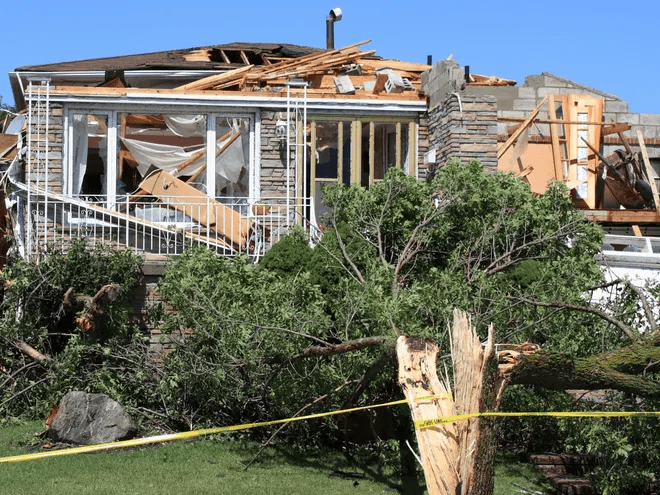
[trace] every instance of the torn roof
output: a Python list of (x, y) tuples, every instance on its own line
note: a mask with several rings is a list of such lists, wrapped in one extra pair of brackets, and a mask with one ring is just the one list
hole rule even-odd
[(95, 71), (126, 70), (156, 70), (160, 69), (173, 70), (212, 70), (233, 69), (237, 67), (248, 65), (266, 65), (285, 59), (295, 58), (324, 50), (317, 48), (288, 44), (235, 42), (227, 44), (122, 56), (91, 59), (20, 67), (16, 71), (48, 72), (53, 71)]
[(159, 95), (188, 93), (231, 92), (250, 93), (259, 92), (261, 96), (282, 96), (304, 90), (298, 86), (288, 89), (290, 80), (306, 81), (305, 94), (311, 97), (329, 98), (350, 97), (420, 101), (425, 98), (421, 85), (421, 73), (430, 68), (429, 65), (383, 59), (374, 55), (376, 50), (362, 51), (358, 47), (371, 41), (367, 40), (343, 48), (326, 50), (287, 44), (237, 43), (174, 51), (26, 67), (16, 70), (28, 73), (44, 72), (51, 80), (51, 95), (93, 94), (118, 95), (139, 92), (157, 91)]

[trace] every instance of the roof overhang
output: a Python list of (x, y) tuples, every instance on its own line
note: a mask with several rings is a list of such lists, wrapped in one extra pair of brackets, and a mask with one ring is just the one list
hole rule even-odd
[[(167, 87), (161, 91), (153, 89), (126, 88), (120, 96), (115, 90), (104, 95), (104, 88), (98, 88), (98, 94), (83, 94), (94, 90), (94, 87), (86, 87), (78, 93), (74, 89), (70, 93), (56, 89), (51, 90), (50, 101), (71, 104), (102, 105), (112, 107), (118, 107), (148, 105), (160, 105), (183, 108), (188, 106), (209, 107), (234, 107), (242, 109), (281, 109), (286, 106), (286, 92), (268, 94), (256, 92), (239, 94), (229, 91), (220, 92), (200, 91), (188, 93), (169, 91)], [(402, 100), (383, 98), (371, 99), (349, 98), (324, 98), (316, 96), (309, 96), (306, 101), (307, 111), (322, 111), (327, 113), (375, 114), (406, 115), (415, 116), (427, 110), (426, 100)], [(27, 104), (27, 82), (32, 78), (40, 79), (49, 78), (53, 86), (57, 86), (58, 82), (73, 81), (90, 84), (104, 81), (105, 71), (90, 71), (86, 72), (18, 72), (10, 73), (13, 88), (19, 89), (19, 96), (14, 89), (14, 96), (17, 107), (24, 108)], [(167, 81), (176, 87), (184, 81), (211, 75), (211, 71), (178, 71), (127, 71), (123, 74), (127, 82)], [(303, 99), (301, 94), (292, 94), (291, 99), (298, 103)], [(215, 71), (212, 73), (221, 73), (225, 71)]]
[[(126, 110), (156, 106), (169, 108), (173, 111), (189, 111), (190, 107), (211, 109), (216, 108), (231, 109), (237, 111), (253, 111), (264, 109), (282, 110), (287, 107), (287, 102), (298, 107), (304, 102), (308, 112), (322, 112), (326, 114), (334, 114), (407, 116), (414, 117), (426, 111), (426, 100), (400, 100), (379, 98), (375, 99), (345, 98), (327, 98), (312, 96), (305, 99), (302, 94), (291, 94), (289, 99), (286, 93), (267, 94), (257, 92), (237, 94), (236, 92), (175, 92), (167, 90), (142, 90), (135, 88), (125, 89), (120, 92), (114, 91), (103, 92), (104, 88), (81, 88), (94, 91), (88, 94), (83, 92), (78, 93), (56, 88), (51, 90), (49, 97), (51, 103), (57, 103), (95, 108)], [(25, 97), (29, 101), (29, 93)]]

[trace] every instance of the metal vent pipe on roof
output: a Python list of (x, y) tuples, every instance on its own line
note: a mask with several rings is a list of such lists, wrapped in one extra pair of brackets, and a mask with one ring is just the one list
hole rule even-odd
[(340, 21), (342, 18), (342, 12), (341, 8), (335, 8), (331, 10), (326, 18), (326, 49), (334, 49), (334, 23)]

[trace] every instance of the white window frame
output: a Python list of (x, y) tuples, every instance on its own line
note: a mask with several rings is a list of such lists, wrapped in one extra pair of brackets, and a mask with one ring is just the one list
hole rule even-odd
[[(207, 170), (213, 170), (215, 166), (215, 156), (216, 122), (218, 118), (232, 118), (247, 119), (249, 123), (248, 166), (249, 179), (247, 200), (251, 204), (258, 202), (261, 196), (260, 189), (260, 154), (258, 134), (261, 128), (259, 110), (253, 112), (227, 111), (218, 112), (218, 108), (177, 108), (175, 112), (170, 108), (164, 108), (158, 105), (108, 109), (107, 107), (101, 108), (97, 105), (71, 105), (64, 111), (64, 140), (63, 187), (64, 194), (70, 197), (74, 196), (72, 189), (73, 175), (73, 116), (77, 114), (106, 116), (108, 121), (107, 150), (108, 173), (106, 178), (107, 196), (108, 205), (116, 202), (117, 154), (118, 140), (117, 135), (118, 115), (122, 113), (133, 114), (163, 114), (167, 115), (188, 114), (204, 114), (207, 119), (206, 141), (207, 161)], [(207, 174), (207, 196), (214, 197), (215, 191), (215, 174)]]

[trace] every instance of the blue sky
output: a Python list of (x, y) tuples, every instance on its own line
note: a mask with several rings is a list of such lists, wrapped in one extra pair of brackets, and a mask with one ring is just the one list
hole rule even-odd
[(429, 54), (435, 62), (452, 54), (461, 65), (469, 65), (472, 73), (497, 76), (523, 82), (527, 75), (549, 72), (615, 95), (629, 102), (631, 112), (660, 113), (660, 34), (657, 27), (660, 16), (660, 2), (649, 0), (616, 3), (608, 7), (607, 2), (590, 0), (539, 2), (533, 0), (449, 1), (436, 0), (363, 2), (336, 0), (326, 3), (294, 0), (282, 1), (166, 1), (116, 0), (109, 2), (70, 0), (66, 2), (35, 0), (28, 2), (9, 0), (2, 7), (4, 38), (0, 50), (0, 91), (4, 103), (13, 104), (7, 73), (21, 66), (194, 47), (238, 41), (286, 43), (320, 47), (325, 46), (325, 18), (330, 8), (341, 7), (345, 16), (335, 26), (335, 47), (370, 39), (364, 50), (375, 49), (381, 57), (425, 63)]

